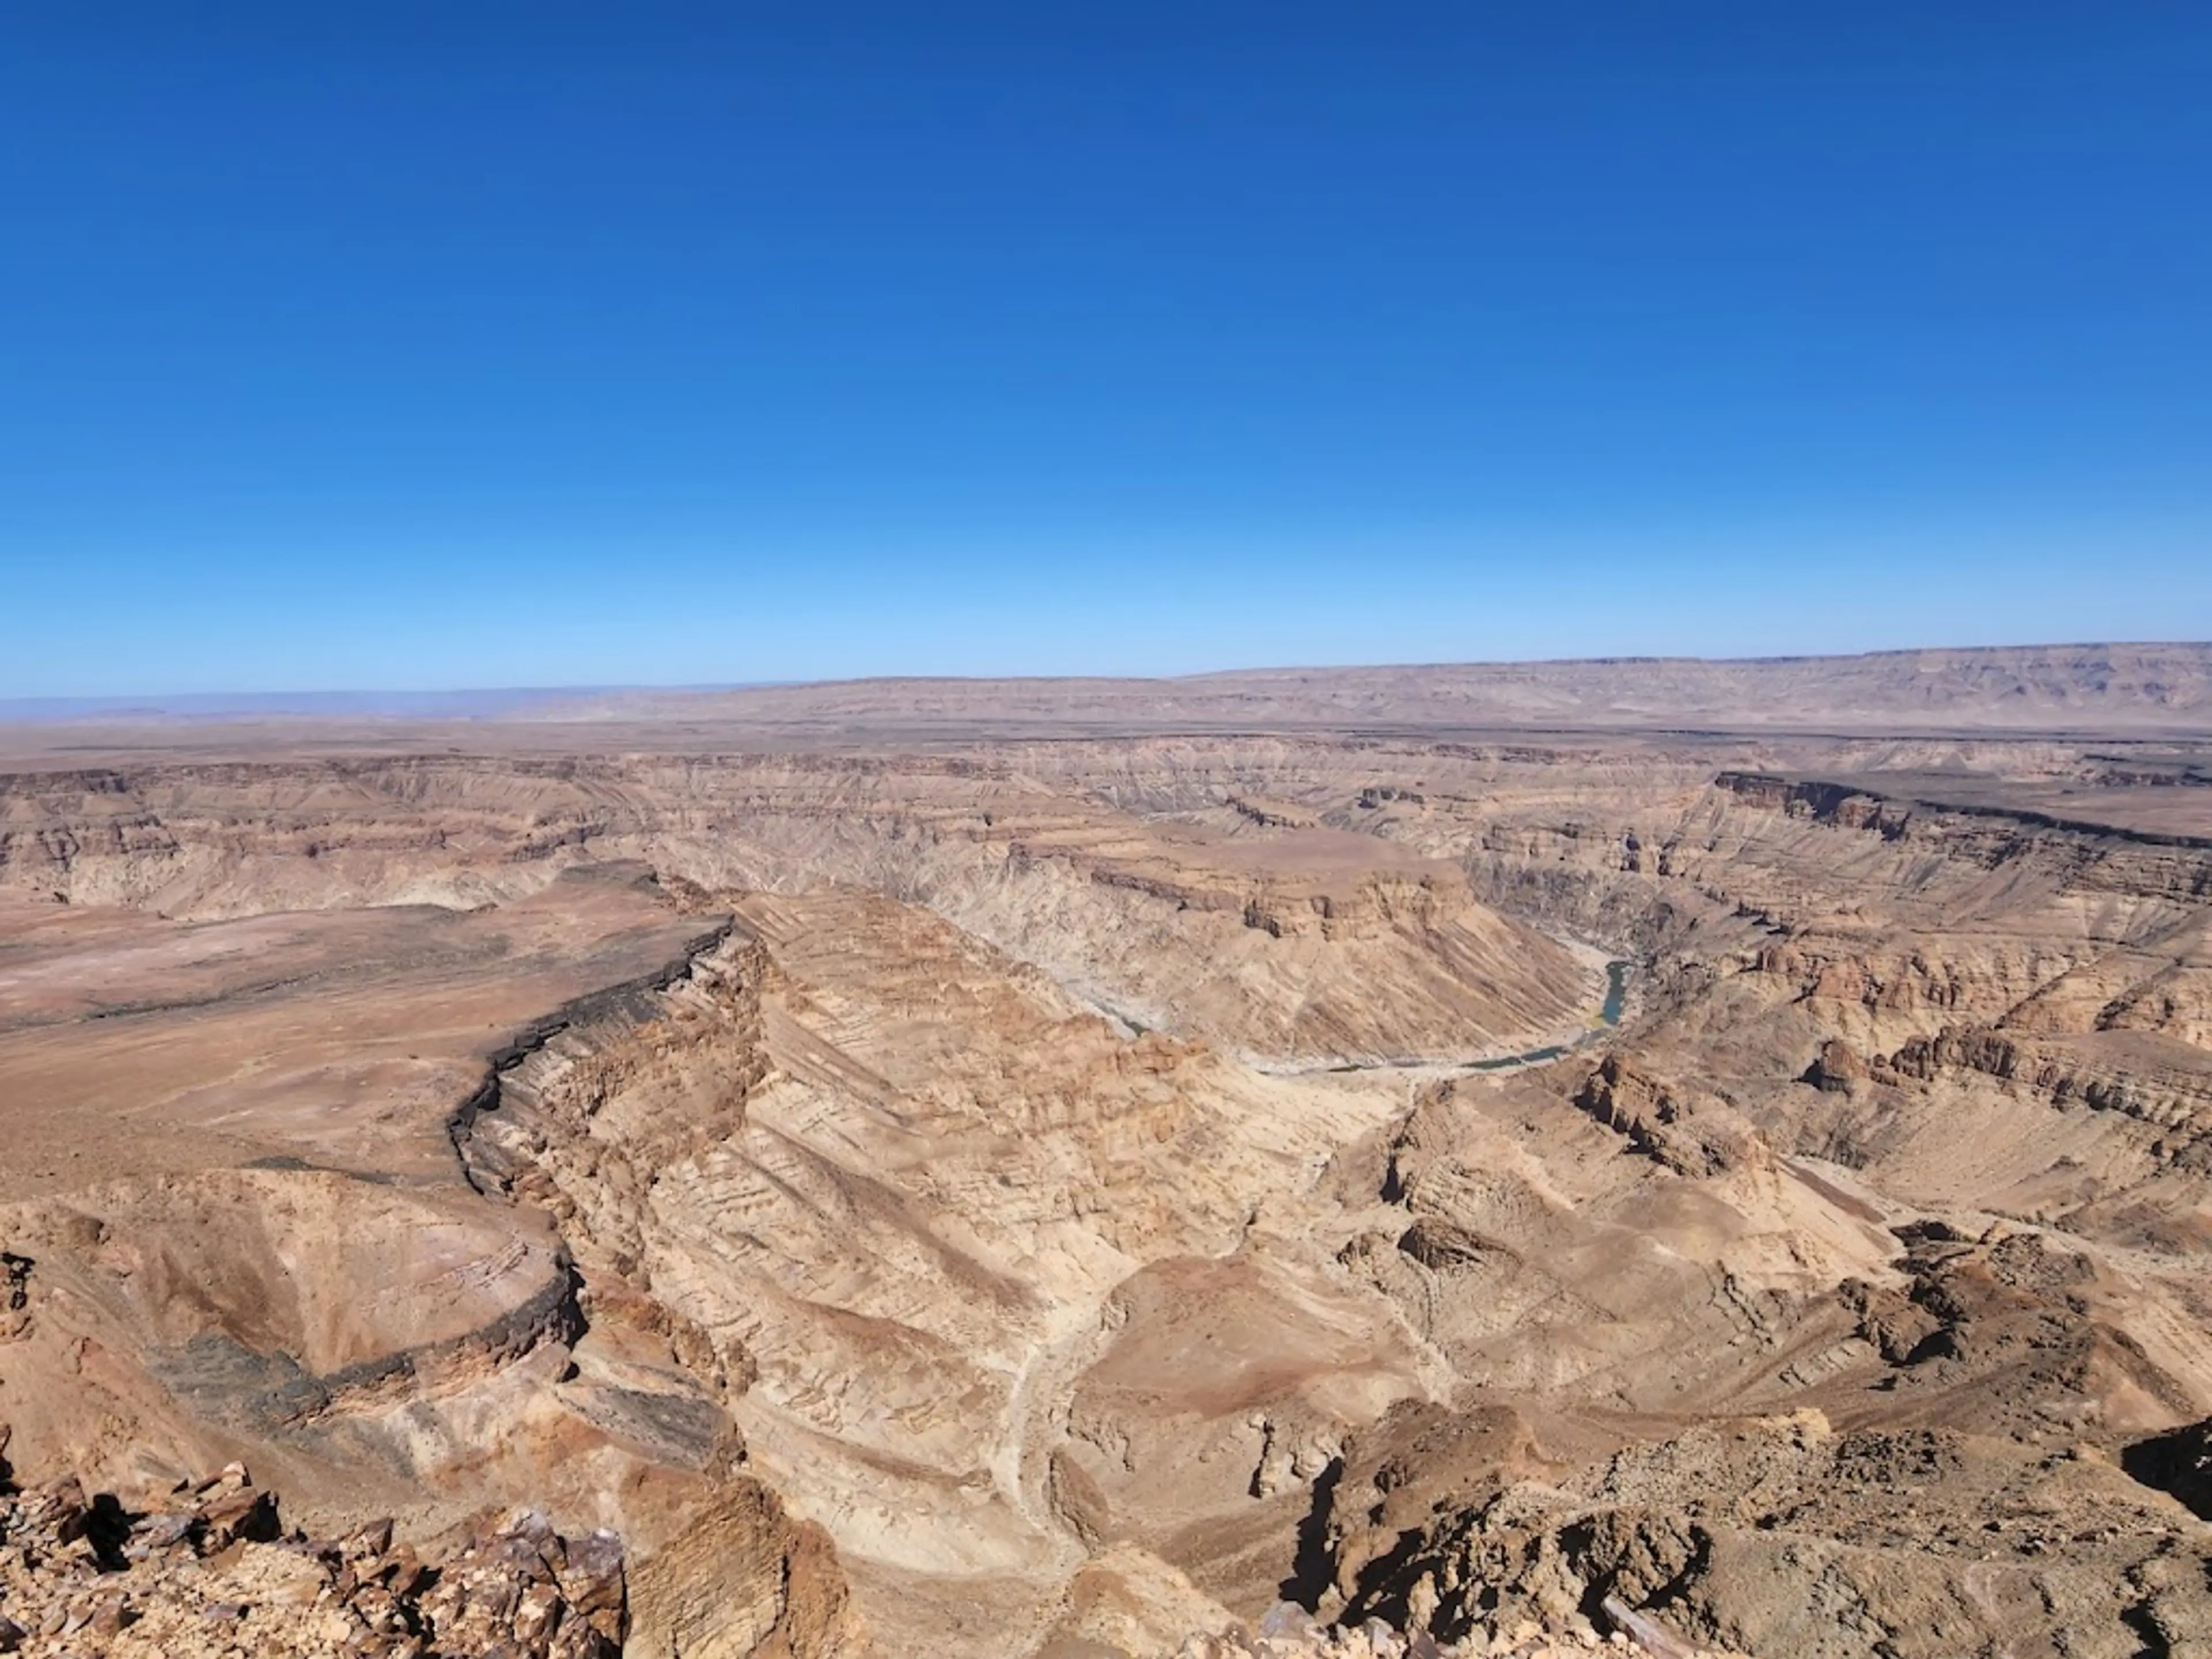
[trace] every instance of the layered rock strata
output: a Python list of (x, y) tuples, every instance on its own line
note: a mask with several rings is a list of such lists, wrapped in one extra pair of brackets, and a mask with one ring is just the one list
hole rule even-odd
[[(1151, 1655), (1254, 1625), (1287, 1595), (1327, 1623), (1301, 1643), (1577, 1640), (1613, 1598), (1689, 1641), (1771, 1655), (2187, 1651), (2212, 1556), (2191, 1436), (2212, 1410), (2209, 854), (2185, 820), (2188, 757), (1984, 738), (1396, 734), (1060, 739), (872, 752), (442, 757), (38, 773), (0, 793), (0, 1084), (16, 1156), (0, 1172), (0, 1396), (34, 1476), (155, 1486), (246, 1451), (332, 1536), (365, 1504), (450, 1528), (486, 1504), (535, 1504), (569, 1538), (616, 1526), (627, 1541), (633, 1652)], [(1607, 956), (1635, 962), (1618, 1030), (1599, 1018)]]

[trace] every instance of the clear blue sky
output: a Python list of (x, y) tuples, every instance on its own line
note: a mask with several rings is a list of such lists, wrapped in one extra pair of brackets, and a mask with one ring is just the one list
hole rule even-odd
[(735, 681), (903, 672), (1170, 672), (1244, 665), (1665, 652), (1725, 653), (2212, 633), (2212, 12), (2204, 3), (1044, 6), (100, 5), (25, 1), (0, 10), (0, 695)]

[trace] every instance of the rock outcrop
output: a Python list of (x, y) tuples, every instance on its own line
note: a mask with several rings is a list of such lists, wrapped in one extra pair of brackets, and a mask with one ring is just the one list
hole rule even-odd
[(426, 1554), (395, 1538), (391, 1520), (374, 1520), (322, 1539), (285, 1527), (275, 1493), (255, 1486), (243, 1465), (233, 1464), (217, 1475), (127, 1504), (112, 1492), (90, 1496), (73, 1476), (26, 1492), (0, 1482), (0, 1650), (33, 1656), (65, 1652), (115, 1659), (217, 1659), (217, 1656), (278, 1654), (314, 1659), (617, 1659), (629, 1629), (623, 1547), (610, 1531), (565, 1539), (532, 1510), (483, 1520), (453, 1544)]

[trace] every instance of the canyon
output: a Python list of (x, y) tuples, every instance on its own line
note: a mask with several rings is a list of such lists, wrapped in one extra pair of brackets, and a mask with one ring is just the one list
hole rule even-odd
[[(902, 682), (542, 698), (461, 716), (88, 710), (0, 732), (0, 1469), (63, 1558), (52, 1493), (71, 1485), (125, 1517), (167, 1516), (226, 1465), (279, 1490), (311, 1574), (221, 1535), (191, 1571), (284, 1577), (350, 1607), (398, 1544), (574, 1613), (571, 1640), (663, 1659), (883, 1655), (1102, 1659), (1240, 1643), (1290, 1603), (1328, 1628), (1508, 1652), (1529, 1628), (1580, 1640), (1621, 1607), (1685, 1642), (1766, 1656), (2208, 1654), (2212, 1636), (2212, 647), (1945, 651), (1862, 659), (1288, 671), (1169, 681)], [(131, 1652), (166, 1613), (113, 1631), (21, 1619), (0, 1535), (0, 1609), (30, 1652)], [(440, 1652), (429, 1578), (329, 1650)], [(113, 1576), (158, 1609), (157, 1548)], [(620, 1551), (619, 1632), (604, 1561)]]

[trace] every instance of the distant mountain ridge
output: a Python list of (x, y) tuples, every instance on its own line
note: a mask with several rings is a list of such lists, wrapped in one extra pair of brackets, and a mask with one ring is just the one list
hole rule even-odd
[(1170, 729), (1520, 726), (1686, 727), (1917, 731), (1995, 728), (2019, 732), (2212, 732), (2212, 641), (1932, 648), (1849, 655), (1711, 659), (1660, 657), (1371, 666), (1242, 669), (1174, 678), (890, 678), (708, 688), (553, 688), (440, 692), (257, 694), (165, 697), (0, 700), (0, 723), (125, 725), (271, 719), (509, 721), (702, 720), (806, 732), (952, 727)]
[(1113, 726), (1135, 729), (1533, 726), (1700, 727), (1898, 731), (1976, 729), (2197, 732), (2212, 730), (2212, 642), (1936, 648), (1849, 656), (1741, 659), (1635, 658), (1394, 666), (1237, 670), (1172, 679), (875, 679), (769, 688), (724, 694), (635, 694), (605, 712), (811, 727), (896, 725)]

